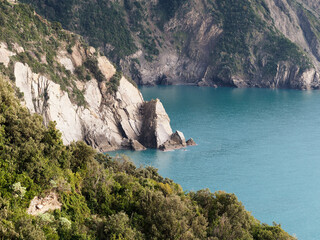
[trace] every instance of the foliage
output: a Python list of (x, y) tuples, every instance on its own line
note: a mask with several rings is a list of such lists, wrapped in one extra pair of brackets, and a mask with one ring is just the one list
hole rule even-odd
[[(214, 6), (216, 10), (220, 15), (222, 22), (223, 33), (217, 44), (213, 58), (219, 73), (217, 74), (222, 78), (228, 78), (234, 74), (243, 74), (248, 77), (256, 71), (260, 66), (264, 77), (274, 77), (277, 71), (277, 66), (280, 62), (287, 61), (292, 64), (300, 65), (301, 71), (311, 67), (311, 62), (299, 48), (298, 46), (290, 41), (272, 27), (268, 26), (266, 22), (261, 18), (261, 14), (267, 15), (268, 9), (263, 1), (235, 0), (217, 0)], [(251, 66), (254, 58), (258, 58), (259, 62), (255, 64), (258, 68), (254, 70)], [(261, 64), (263, 58), (265, 63)]]
[[(263, 240), (276, 239), (293, 239), (277, 225), (271, 226), (259, 223), (243, 206), (237, 199), (235, 195), (222, 192), (210, 193), (207, 189), (196, 192), (184, 193), (179, 185), (168, 179), (162, 178), (154, 167), (136, 168), (124, 155), (113, 158), (97, 152), (82, 142), (72, 143), (68, 146), (63, 145), (60, 132), (56, 128), (52, 121), (47, 128), (43, 126), (41, 117), (36, 115), (30, 115), (26, 108), (20, 105), (8, 83), (0, 77), (0, 237), (6, 239), (191, 239), (259, 239)], [(26, 209), (34, 196), (43, 196), (52, 191), (56, 192), (62, 205), (61, 210), (50, 211), (38, 216), (31, 216), (26, 213)]]
[(123, 75), (121, 71), (117, 71), (106, 84), (109, 93), (115, 93), (117, 91), (120, 84), (120, 81)]
[[(9, 49), (14, 52), (17, 47), (24, 49), (21, 51), (17, 52), (16, 56), (12, 57), (8, 69), (1, 64), (0, 70), (4, 75), (9, 76), (11, 80), (15, 81), (14, 72), (14, 64), (18, 61), (28, 65), (34, 73), (38, 73), (45, 76), (49, 79), (60, 85), (62, 90), (67, 91), (71, 100), (79, 105), (85, 106), (84, 96), (82, 92), (78, 90), (74, 82), (77, 78), (77, 74), (73, 74), (69, 71), (57, 61), (57, 53), (66, 50), (71, 54), (74, 45), (76, 41), (81, 42), (76, 35), (70, 33), (63, 30), (61, 24), (57, 22), (50, 23), (35, 13), (31, 7), (25, 4), (10, 4), (6, 1), (0, 1), (0, 18), (1, 22), (0, 29), (0, 41), (6, 43)], [(87, 79), (87, 76), (82, 77)]]
[(97, 80), (99, 82), (105, 81), (106, 80), (104, 76), (98, 66), (98, 62), (97, 59), (93, 58), (88, 58), (84, 64), (84, 65), (94, 76)]
[[(119, 60), (134, 53), (139, 47), (142, 51), (147, 62), (157, 61), (160, 50), (167, 51), (168, 46), (176, 49), (179, 54), (186, 56), (197, 62), (204, 61), (213, 72), (214, 81), (221, 82), (225, 85), (235, 86), (231, 80), (234, 75), (249, 79), (263, 78), (270, 79), (275, 77), (279, 65), (285, 63), (290, 66), (298, 66), (300, 73), (312, 67), (312, 63), (303, 50), (280, 33), (275, 27), (265, 0), (207, 0), (203, 1), (179, 0), (161, 0), (154, 2), (148, 2), (136, 0), (127, 0), (114, 2), (106, 0), (92, 1), (56, 1), (24, 0), (24, 2), (31, 3), (42, 14), (52, 20), (61, 21), (63, 26), (87, 37), (90, 43), (100, 47), (120, 66)], [(222, 29), (222, 34), (206, 46), (206, 52), (198, 51), (195, 40), (199, 37), (194, 36), (201, 26), (192, 26), (182, 17), (189, 13), (192, 17), (198, 10), (200, 15), (206, 16), (213, 19), (211, 24)], [(320, 39), (319, 28), (319, 21), (310, 11), (304, 10), (298, 14), (308, 19), (310, 31), (315, 33), (314, 39), (308, 42)], [(135, 68), (130, 67), (131, 75), (135, 76)], [(303, 9), (302, 5), (296, 8)], [(173, 24), (169, 24), (171, 19)]]
[(98, 2), (92, 1), (86, 1), (82, 0), (78, 1), (72, 0), (59, 1), (55, 0), (51, 1), (31, 0), (23, 0), (23, 2), (32, 4), (43, 15), (50, 20), (55, 21), (60, 21), (64, 27), (79, 34), (90, 36), (89, 41), (90, 44), (96, 47), (103, 47), (107, 43), (111, 45), (114, 49), (110, 53), (115, 59), (119, 59), (127, 55), (129, 55), (135, 52), (137, 48), (134, 43), (133, 39), (127, 26), (124, 16), (124, 9), (117, 4), (107, 0), (99, 0)]

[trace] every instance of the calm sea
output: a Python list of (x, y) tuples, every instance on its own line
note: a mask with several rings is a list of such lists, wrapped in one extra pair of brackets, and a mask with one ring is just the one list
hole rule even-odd
[(142, 87), (141, 90), (145, 99), (159, 98), (162, 102), (170, 117), (173, 130), (181, 130), (187, 138), (193, 137), (198, 146), (172, 152), (164, 152), (153, 150), (140, 152), (122, 151), (117, 153), (124, 153), (129, 156), (136, 165), (150, 165), (158, 168), (161, 175), (172, 179), (182, 186), (184, 190), (191, 191), (208, 188), (212, 191), (222, 190), (235, 193), (248, 210), (259, 220), (270, 225), (273, 221), (280, 224), (285, 230), (303, 240), (313, 240), (320, 239), (320, 91), (273, 90), (267, 89), (259, 89), (205, 88), (185, 86), (160, 86), (156, 87)]

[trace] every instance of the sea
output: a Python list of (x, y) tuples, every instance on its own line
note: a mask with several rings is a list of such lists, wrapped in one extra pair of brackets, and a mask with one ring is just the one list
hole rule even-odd
[(225, 191), (229, 193), (234, 193), (252, 215), (263, 223), (271, 224), (275, 223), (280, 224), (284, 230), (302, 240), (315, 240), (320, 239), (320, 91), (308, 91), (273, 89), (254, 89), (216, 88), (188, 86), (155, 86), (140, 88), (145, 100), (160, 98), (171, 120), (172, 129), (182, 131), (187, 139), (192, 137), (198, 145), (179, 150), (164, 152), (156, 150), (148, 150), (140, 152), (126, 151), (111, 152), (110, 155), (123, 154), (128, 155), (137, 167), (142, 166), (154, 166), (162, 176), (172, 179), (181, 185), (185, 191), (195, 191), (207, 188), (211, 191)]

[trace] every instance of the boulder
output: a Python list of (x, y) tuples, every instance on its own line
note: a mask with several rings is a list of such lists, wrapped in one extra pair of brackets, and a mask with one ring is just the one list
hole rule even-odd
[(136, 140), (130, 139), (130, 145), (132, 146), (130, 146), (132, 150), (137, 151), (143, 151), (147, 149), (141, 144), (141, 143)]
[(170, 139), (169, 139), (158, 148), (163, 151), (168, 151), (183, 148), (187, 146), (185, 139), (185, 138), (182, 132), (178, 131), (177, 131), (171, 135)]
[(197, 145), (195, 141), (194, 142), (193, 138), (189, 138), (191, 139), (187, 140), (186, 144), (188, 145), (186, 146), (196, 146)]

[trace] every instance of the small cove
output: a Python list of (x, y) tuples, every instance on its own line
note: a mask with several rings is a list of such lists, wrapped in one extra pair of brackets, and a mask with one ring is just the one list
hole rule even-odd
[(191, 137), (197, 142), (198, 146), (171, 152), (163, 152), (155, 150), (149, 150), (141, 152), (119, 151), (110, 154), (124, 153), (129, 156), (136, 165), (151, 165), (159, 169), (161, 175), (172, 179), (183, 187), (187, 191), (194, 191), (205, 188), (215, 191), (222, 190), (235, 193), (239, 199), (254, 216), (263, 222), (270, 224), (274, 221), (281, 224), (283, 228), (291, 234), (295, 234), (300, 239), (307, 240), (318, 239), (320, 235), (320, 130), (320, 91), (273, 90), (269, 89), (258, 89), (206, 88), (187, 86), (158, 86), (154, 87), (142, 87), (141, 91), (145, 99), (160, 98), (171, 120), (172, 129), (182, 131), (187, 139)]

